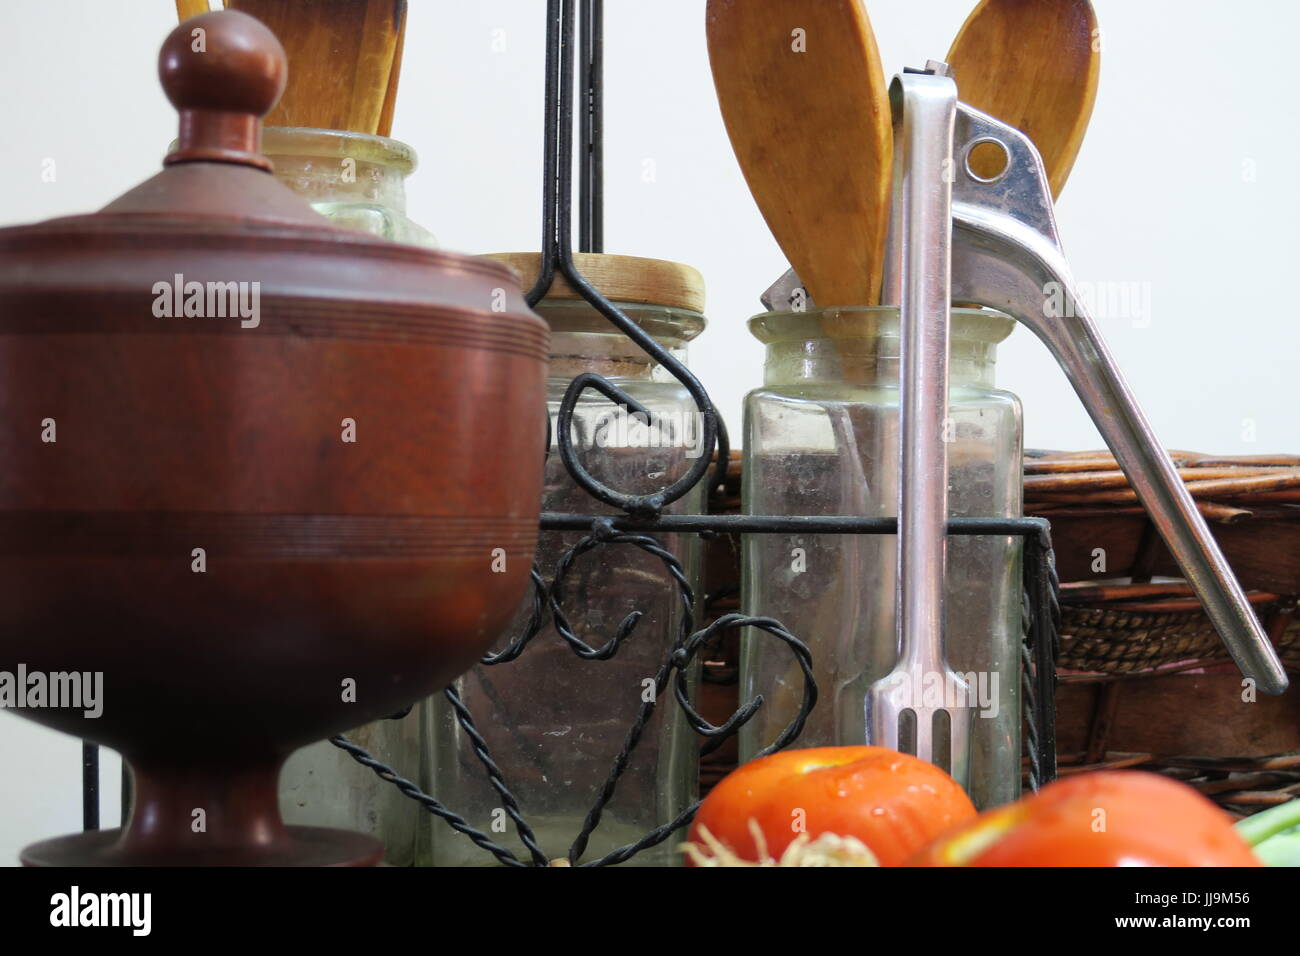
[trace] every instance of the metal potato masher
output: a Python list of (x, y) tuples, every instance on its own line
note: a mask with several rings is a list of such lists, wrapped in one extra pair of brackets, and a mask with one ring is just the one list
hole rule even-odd
[[(907, 71), (894, 77), (890, 90), (895, 146), (893, 201), (882, 301), (900, 307), (900, 452), (897, 625), (899, 655), (894, 670), (868, 688), (865, 715), (868, 742), (910, 751), (945, 768), (963, 785), (968, 785), (970, 731), (974, 708), (968, 683), (948, 665), (944, 651), (944, 559), (947, 512), (947, 462), (942, 430), (948, 404), (948, 321), (953, 300), (1003, 311), (1033, 330), (1061, 366), (1243, 674), (1265, 693), (1279, 694), (1289, 686), (1285, 671), (1240, 585), (1119, 371), (1084, 303), (1080, 301), (1058, 237), (1047, 176), (1037, 150), (1025, 134), (961, 102), (946, 64), (930, 61), (925, 71)], [(996, 176), (978, 177), (967, 162), (973, 148), (988, 143), (1004, 151), (1006, 164)], [(784, 307), (802, 284), (790, 270), (762, 295), (766, 307)]]

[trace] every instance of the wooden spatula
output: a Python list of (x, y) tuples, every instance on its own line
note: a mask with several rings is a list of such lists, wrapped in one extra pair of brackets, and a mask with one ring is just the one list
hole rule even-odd
[(277, 107), (267, 116), (266, 125), (315, 127), (377, 134), (391, 118), (391, 102), (395, 94), (406, 13), (406, 0), (227, 0), (227, 6), (253, 15), (273, 30), (286, 50), (289, 68), (288, 86)]
[(892, 134), (888, 95), (875, 38), (860, 0), (709, 0), (706, 14), (708, 49), (716, 90), (729, 137), (749, 187), (778, 244), (819, 306), (875, 305), (879, 297), (891, 186)]
[[(1089, 0), (981, 0), (960, 30), (948, 55), (962, 101), (1024, 132), (1032, 140), (1042, 156), (1053, 196), (1058, 196), (1072, 168), (1093, 109), (1099, 77), (1100, 57), (1096, 17)], [(996, 174), (998, 169), (980, 169), (978, 156), (972, 154), (971, 167), (981, 175)]]

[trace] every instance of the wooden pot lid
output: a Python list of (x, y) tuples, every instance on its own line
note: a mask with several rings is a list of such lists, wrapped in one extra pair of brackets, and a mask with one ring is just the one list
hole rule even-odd
[[(285, 51), (270, 30), (248, 14), (227, 10), (195, 16), (174, 29), (162, 45), (159, 60), (160, 82), (179, 114), (179, 135), (162, 171), (97, 212), (0, 230), (0, 332), (56, 331), (63, 326), (157, 332), (159, 320), (151, 310), (158, 283), (256, 283), (266, 314), (283, 316), (279, 333), (302, 332), (304, 320), (319, 334), (378, 335), (386, 339), (429, 339), (424, 320), (432, 310), (453, 311), (469, 322), (513, 320), (519, 331), (503, 331), (504, 343), (545, 360), (547, 328), (528, 308), (514, 275), (504, 265), (469, 256), (402, 244), (335, 226), (272, 175), (270, 162), (260, 153), (261, 120), (283, 91), (286, 77)], [(212, 332), (213, 322), (169, 326), (169, 333)], [(402, 316), (378, 331), (366, 315)]]
[[(703, 314), (705, 304), (705, 286), (701, 273), (689, 265), (667, 260), (600, 253), (573, 253), (574, 261), (579, 273), (605, 297), (616, 302), (641, 303), (690, 310)], [(518, 273), (526, 290), (535, 283), (540, 270), (540, 253), (494, 253), (483, 257), (507, 264)], [(552, 299), (578, 299), (582, 298), (557, 269), (553, 283), (545, 298)]]

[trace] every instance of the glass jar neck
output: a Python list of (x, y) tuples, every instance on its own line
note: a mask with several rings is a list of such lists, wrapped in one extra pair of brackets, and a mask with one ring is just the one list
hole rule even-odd
[(304, 128), (268, 127), (263, 132), (263, 152), (273, 161), (275, 176), (314, 204), (349, 203), (375, 204), (403, 214), (406, 208), (405, 179), (416, 167), (415, 153), (410, 147), (396, 140), (361, 133)]
[[(750, 331), (766, 345), (764, 382), (768, 387), (803, 383), (843, 383), (867, 386), (898, 386), (900, 373), (899, 313), (896, 307), (867, 307), (764, 313), (750, 319)], [(990, 310), (953, 309), (950, 327), (949, 377), (952, 387), (994, 387), (997, 344), (1008, 336), (1016, 324), (1012, 318)]]
[[(551, 327), (551, 358), (549, 374), (552, 379), (570, 379), (584, 372), (593, 372), (610, 379), (663, 382), (676, 381), (671, 374), (585, 301), (569, 299), (544, 299), (533, 308)], [(659, 345), (685, 365), (687, 354), (687, 343), (700, 334), (706, 324), (703, 315), (689, 310), (639, 303), (613, 302), (615, 306), (655, 339)]]

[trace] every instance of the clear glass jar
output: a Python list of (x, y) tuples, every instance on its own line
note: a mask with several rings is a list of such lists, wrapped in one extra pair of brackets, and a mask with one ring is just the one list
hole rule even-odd
[[(750, 320), (750, 329), (766, 346), (764, 386), (748, 394), (745, 402), (743, 500), (745, 513), (893, 517), (897, 511), (899, 388), (899, 322), (896, 308), (875, 307), (764, 313)], [(811, 647), (821, 697), (795, 747), (865, 743), (864, 704), (868, 686), (893, 670), (898, 648), (895, 625), (896, 539), (894, 535), (745, 535), (741, 603), (746, 614), (775, 617)], [(981, 709), (972, 730), (971, 797), (981, 809), (1016, 799), (1020, 788), (1021, 541), (1016, 537), (951, 536), (948, 541), (946, 573), (946, 633), (949, 662), (959, 673), (975, 673)], [(986, 310), (953, 309), (950, 340), (949, 506), (952, 516), (1019, 517), (1022, 505), (1022, 423), (1019, 399), (994, 385), (996, 347), (1014, 328), (1014, 319)], [(762, 694), (767, 702), (740, 734), (742, 761), (772, 741), (795, 714), (803, 690), (799, 667), (784, 646), (759, 634), (742, 639), (741, 700)]]
[[(433, 236), (406, 216), (405, 179), (417, 166), (414, 149), (396, 140), (361, 133), (320, 129), (268, 127), (263, 132), (263, 153), (272, 160), (276, 177), (310, 201), (316, 210), (340, 226), (410, 244), (434, 246)], [(387, 863), (410, 866), (414, 861), (417, 822), (425, 810), (326, 740), (296, 751), (287, 761), (280, 778), (280, 805), (285, 821), (291, 824), (335, 827), (368, 833), (385, 843)], [(415, 709), (403, 719), (379, 721), (351, 731), (345, 736), (408, 778), (417, 775), (420, 756), (419, 716)]]
[[(454, 684), (549, 859), (565, 857), (622, 746), (651, 681), (678, 638), (683, 615), (680, 592), (658, 558), (628, 544), (603, 544), (579, 558), (567, 577), (563, 607), (574, 632), (592, 648), (605, 644), (631, 612), (643, 614), (612, 660), (582, 660), (558, 634), (551, 617), (518, 660), (475, 668)], [(685, 389), (594, 309), (558, 283), (535, 309), (552, 328), (552, 356), (548, 394), (553, 439), (545, 473), (543, 512), (616, 513), (581, 489), (566, 472), (555, 442), (559, 404), (573, 377), (583, 372), (597, 372), (651, 411), (665, 426), (658, 435), (621, 415), (607, 399), (588, 389), (575, 409), (572, 434), (582, 462), (595, 479), (625, 494), (643, 494), (662, 489), (688, 470), (701, 452), (696, 407)], [(694, 800), (697, 788), (697, 743), (669, 687), (664, 694), (580, 862), (597, 859), (676, 817)], [(439, 800), (524, 860), (530, 858), (445, 698), (435, 695), (425, 705), (426, 752), (420, 783)], [(616, 305), (684, 363), (687, 343), (702, 331), (706, 321), (695, 308), (614, 300)], [(435, 865), (491, 865), (495, 860), (440, 820), (429, 817), (421, 823), (419, 862)], [(621, 273), (647, 261), (621, 257), (580, 255), (578, 266), (611, 299), (619, 293)], [(560, 558), (585, 532), (543, 532), (536, 563), (549, 586)], [(697, 596), (700, 553), (697, 535), (655, 535), (680, 560)], [(679, 859), (672, 838), (628, 861), (640, 865), (670, 865)], [(666, 510), (671, 513), (701, 513), (706, 483), (702, 482)], [(531, 597), (498, 649), (524, 630), (531, 608)]]
[(263, 132), (263, 153), (273, 162), (275, 177), (311, 202), (315, 210), (338, 225), (403, 243), (430, 246), (437, 244), (432, 234), (406, 216), (405, 179), (416, 169), (417, 155), (411, 147), (397, 140), (358, 132), (306, 128), (268, 127)]

